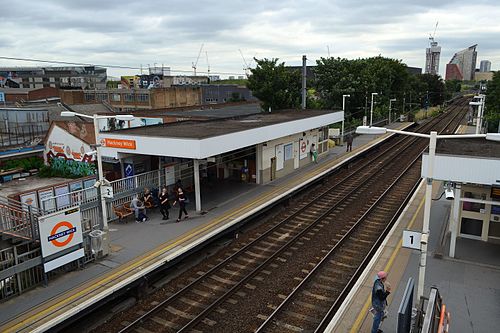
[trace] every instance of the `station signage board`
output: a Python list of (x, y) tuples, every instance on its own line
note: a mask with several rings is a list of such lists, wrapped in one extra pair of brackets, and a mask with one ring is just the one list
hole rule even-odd
[(105, 147), (112, 148), (118, 148), (134, 150), (136, 149), (136, 142), (135, 140), (123, 139), (105, 138), (101, 140), (101, 145)]
[[(79, 207), (74, 207), (43, 216), (40, 216), (38, 220), (41, 246), (42, 252), (42, 256), (46, 262), (49, 260), (57, 262), (57, 265), (49, 265), (53, 269), (83, 256), (85, 254), (80, 247), (83, 242), (83, 238), (81, 220), (81, 213)], [(68, 249), (74, 249), (74, 251), (68, 253)], [(63, 252), (65, 256), (57, 256)]]
[(403, 232), (402, 247), (419, 250), (421, 249), (421, 243), (422, 233), (417, 231), (408, 230), (404, 230)]

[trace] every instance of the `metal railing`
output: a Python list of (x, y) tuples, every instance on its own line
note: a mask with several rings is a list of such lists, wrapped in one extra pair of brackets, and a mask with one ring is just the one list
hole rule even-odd
[(15, 237), (34, 240), (38, 239), (38, 226), (37, 219), (40, 214), (39, 210), (34, 207), (26, 205), (12, 199), (0, 198), (0, 234), (4, 234), (4, 237), (15, 238)]
[[(113, 189), (114, 198), (106, 200), (106, 205), (108, 213), (108, 220), (114, 220), (118, 217), (114, 214), (113, 205), (121, 205), (132, 200), (135, 195), (142, 192), (145, 187), (153, 188), (161, 186), (165, 177), (165, 169), (160, 169), (121, 179), (110, 182)], [(66, 194), (62, 194), (43, 199), (41, 205), (41, 209), (44, 214), (52, 213), (69, 207), (80, 206), (82, 217), (90, 220), (93, 228), (99, 221), (97, 188), (92, 187), (71, 192)]]

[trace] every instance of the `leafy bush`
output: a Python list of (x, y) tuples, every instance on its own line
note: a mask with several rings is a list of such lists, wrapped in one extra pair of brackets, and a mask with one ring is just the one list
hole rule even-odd
[(25, 171), (27, 171), (33, 169), (40, 169), (44, 164), (44, 162), (42, 158), (36, 157), (28, 157), (30, 158), (26, 158), (11, 160), (9, 160), (3, 163), (2, 164), (1, 168), (4, 170), (9, 170), (21, 168)]
[(96, 169), (94, 164), (71, 160), (67, 160), (60, 158), (55, 158), (50, 161), (50, 166), (44, 166), (40, 169), (39, 176), (42, 177), (53, 177), (74, 178), (78, 178), (87, 176), (92, 175), (96, 173)]

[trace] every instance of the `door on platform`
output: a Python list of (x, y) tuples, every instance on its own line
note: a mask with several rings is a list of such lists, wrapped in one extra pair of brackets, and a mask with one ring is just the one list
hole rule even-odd
[(299, 154), (299, 141), (297, 141), (293, 143), (293, 153), (294, 165), (294, 169), (298, 169), (300, 165)]
[(248, 182), (255, 183), (256, 181), (256, 161), (254, 160), (248, 160), (248, 173), (249, 177)]
[(466, 238), (476, 239), (481, 240), (482, 231), (483, 227), (483, 220), (462, 217), (461, 221), (460, 230), (460, 236)]
[(276, 157), (272, 157), (271, 160), (271, 165), (270, 172), (271, 172), (270, 176), (270, 180), (273, 181), (276, 177)]

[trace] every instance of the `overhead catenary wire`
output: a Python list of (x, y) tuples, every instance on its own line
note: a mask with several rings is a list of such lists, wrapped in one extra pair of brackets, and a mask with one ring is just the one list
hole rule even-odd
[[(9, 60), (21, 61), (54, 64), (68, 65), (81, 66), (93, 66), (106, 68), (123, 69), (139, 70), (143, 70), (143, 67), (138, 67), (122, 65), (113, 65), (105, 64), (87, 63), (75, 62), (54, 60), (50, 60), (30, 58), (0, 56), (0, 59)], [(228, 75), (244, 75), (244, 73), (228, 72), (212, 72), (211, 70), (210, 74)], [(170, 68), (170, 72), (181, 73), (192, 73), (192, 70), (174, 69)], [(196, 72), (202, 74), (209, 74), (208, 72)]]

